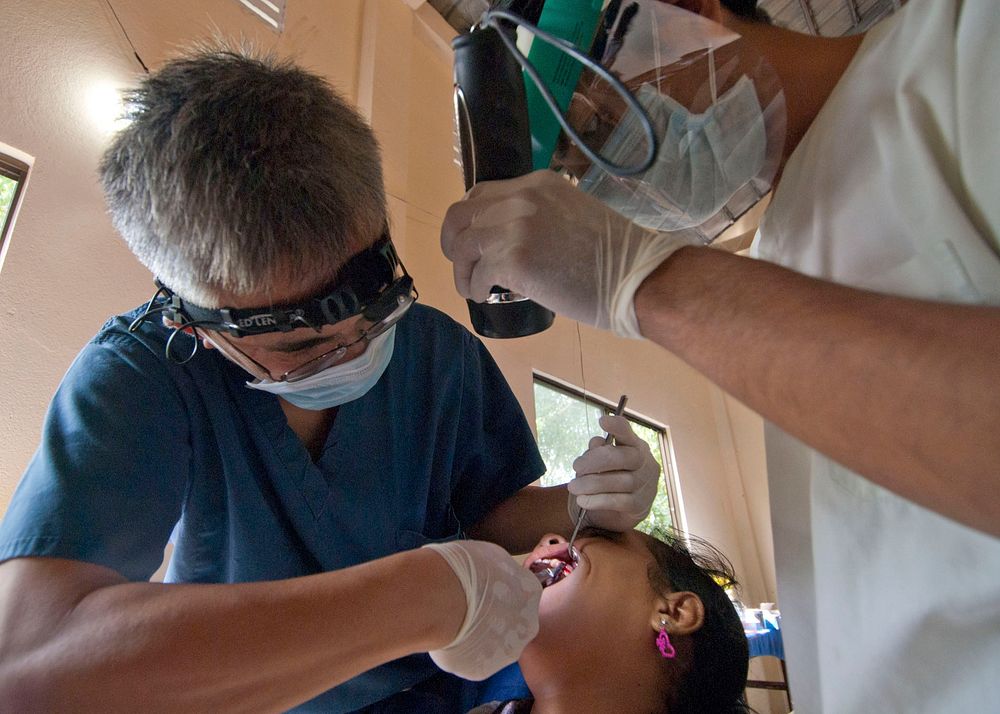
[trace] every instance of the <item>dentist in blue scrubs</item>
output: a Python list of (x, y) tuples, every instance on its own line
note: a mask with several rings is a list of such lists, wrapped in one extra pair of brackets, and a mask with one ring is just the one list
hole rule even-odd
[[(155, 711), (452, 712), (518, 692), (489, 691), (489, 676), (514, 660), (537, 630), (538, 582), (507, 553), (527, 551), (544, 532), (572, 529), (568, 506), (590, 508), (595, 525), (626, 530), (649, 510), (659, 470), (643, 444), (617, 419), (607, 424), (620, 445), (593, 448), (579, 461), (578, 502), (564, 488), (529, 487), (544, 470), (528, 424), (484, 345), (448, 317), (416, 302), (417, 290), (391, 245), (377, 143), (365, 122), (320, 79), (289, 64), (221, 48), (180, 57), (146, 78), (130, 98), (132, 123), (115, 138), (99, 169), (113, 221), (135, 255), (157, 278), (158, 291), (147, 305), (110, 319), (73, 362), (51, 403), (40, 444), (0, 525), (0, 701), (8, 711)], [(174, 545), (164, 583), (150, 583), (169, 540)]]

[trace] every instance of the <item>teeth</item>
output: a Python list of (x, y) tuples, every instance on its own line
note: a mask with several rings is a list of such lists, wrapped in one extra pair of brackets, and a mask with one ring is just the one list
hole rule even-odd
[(576, 565), (574, 562), (568, 562), (555, 558), (544, 558), (534, 561), (530, 567), (531, 571), (536, 574), (543, 586), (547, 587), (564, 579), (572, 573)]

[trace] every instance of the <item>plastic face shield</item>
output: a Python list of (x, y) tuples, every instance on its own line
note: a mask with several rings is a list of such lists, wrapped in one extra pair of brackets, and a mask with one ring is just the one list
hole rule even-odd
[(650, 144), (643, 131), (644, 118), (601, 76), (585, 65), (565, 115), (576, 137), (561, 134), (549, 167), (569, 175), (583, 189), (639, 224), (657, 230), (692, 230), (707, 244), (769, 192), (784, 149), (786, 116), (783, 90), (774, 71), (740, 36), (712, 21), (659, 0), (612, 0), (603, 10), (596, 34), (587, 54), (626, 86), (652, 123), (659, 145), (656, 159), (648, 169), (631, 175), (609, 172), (587, 157), (578, 144), (582, 142), (610, 163), (620, 166), (641, 165)]

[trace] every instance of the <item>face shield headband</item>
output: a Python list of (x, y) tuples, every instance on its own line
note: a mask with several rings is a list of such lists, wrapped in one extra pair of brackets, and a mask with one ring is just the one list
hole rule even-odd
[[(142, 313), (128, 328), (133, 333), (151, 316), (158, 313), (176, 326), (165, 347), (166, 357), (176, 363), (183, 364), (190, 360), (198, 350), (197, 328), (223, 333), (237, 338), (292, 330), (307, 327), (319, 332), (321, 328), (359, 315), (374, 325), (391, 318), (394, 323), (419, 297), (412, 280), (400, 260), (388, 235), (384, 235), (378, 242), (350, 259), (340, 270), (330, 291), (302, 302), (257, 308), (206, 308), (188, 302), (157, 280), (158, 289)], [(182, 348), (175, 344), (176, 336), (183, 333), (194, 334), (193, 346)]]

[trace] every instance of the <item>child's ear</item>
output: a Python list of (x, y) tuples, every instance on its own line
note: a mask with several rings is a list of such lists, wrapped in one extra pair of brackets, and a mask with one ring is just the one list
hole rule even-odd
[(657, 632), (665, 626), (670, 635), (689, 635), (699, 630), (704, 622), (704, 606), (700, 598), (695, 593), (688, 591), (672, 593), (657, 599), (650, 620), (650, 624), (653, 630)]

